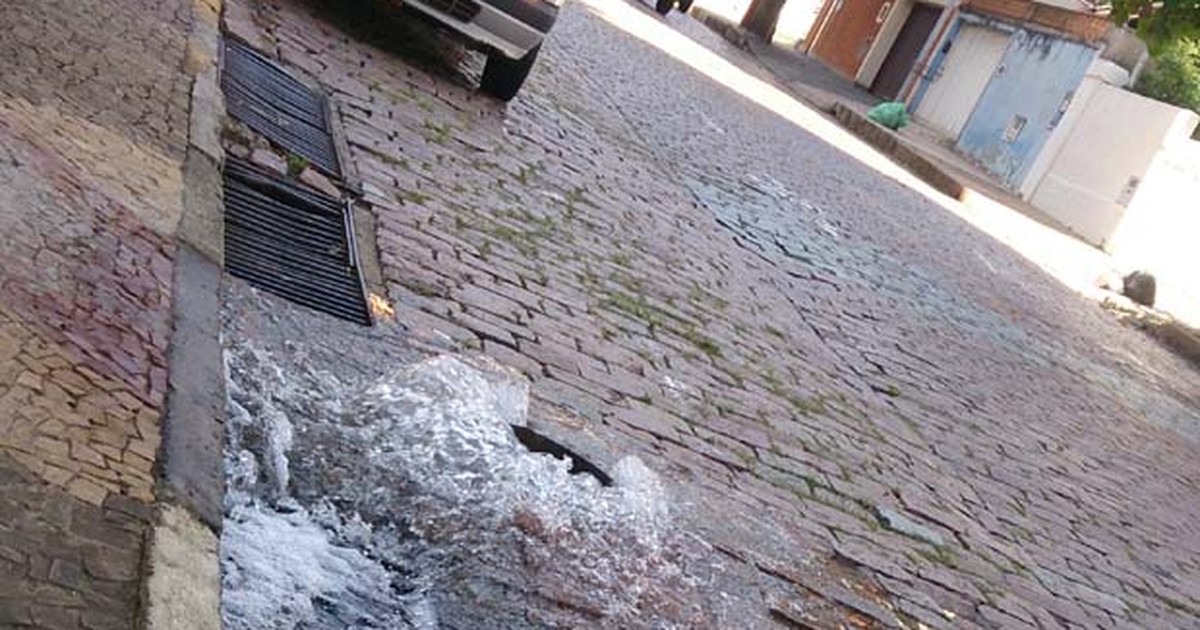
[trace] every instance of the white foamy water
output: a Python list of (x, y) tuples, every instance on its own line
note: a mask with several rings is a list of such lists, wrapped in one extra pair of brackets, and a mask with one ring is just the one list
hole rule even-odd
[(252, 505), (237, 507), (227, 519), (222, 541), (224, 559), (223, 604), (228, 627), (260, 628), (333, 627), (421, 627), (412, 613), (417, 607), (394, 594), (389, 573), (382, 565), (355, 548), (333, 544), (329, 532), (317, 525), (305, 510), (284, 514)]
[(525, 450), (509, 426), (526, 424), (528, 383), (493, 364), (442, 356), (401, 368), (365, 387), (348, 385), (289, 354), (285, 359), (244, 343), (229, 351), (230, 409), (227, 516), (222, 540), (224, 621), (229, 628), (435, 627), (448, 620), (461, 627), (488, 622), (494, 627), (588, 624), (612, 627), (689, 625), (699, 614), (679, 596), (693, 587), (683, 574), (663, 484), (640, 460), (628, 456), (611, 467), (612, 487), (602, 487), (592, 476), (568, 474), (570, 462)]

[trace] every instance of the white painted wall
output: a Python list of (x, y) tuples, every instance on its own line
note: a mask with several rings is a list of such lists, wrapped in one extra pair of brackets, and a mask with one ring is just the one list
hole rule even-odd
[(750, 5), (751, 0), (694, 0), (694, 5), (720, 17), (724, 18), (735, 24), (740, 23)]
[(1108, 85), (1120, 88), (1129, 85), (1130, 73), (1109, 60), (1097, 59), (1088, 70), (1063, 118), (1048, 139), (1035, 161), (1018, 192), (1022, 198), (1028, 199), (1032, 196), (1063, 148), (1099, 86)]
[(1158, 153), (1167, 146), (1187, 139), (1198, 120), (1196, 114), (1101, 83), (1094, 86), (1069, 134), (1031, 198), (1033, 205), (1065, 225), (1088, 242), (1111, 250), (1113, 236)]
[(823, 4), (822, 0), (787, 0), (782, 10), (773, 39), (773, 43), (789, 47), (795, 47), (802, 43), (812, 26)]
[(1041, 4), (1053, 6), (1077, 12), (1089, 12), (1089, 7), (1083, 2), (1079, 0), (1036, 0), (1038, 4)]
[(1112, 249), (1114, 257), (1123, 269), (1147, 269), (1155, 274), (1159, 286), (1157, 306), (1182, 319), (1200, 322), (1200, 247), (1196, 246), (1200, 233), (1200, 142), (1189, 140), (1175, 140), (1157, 154), (1152, 161), (1139, 188), (1112, 238)]
[[(789, 47), (796, 47), (801, 44), (811, 28), (823, 4), (823, 0), (787, 0), (781, 12), (773, 38), (773, 43)], [(694, 0), (696, 6), (736, 24), (740, 22), (751, 4), (751, 0)]]

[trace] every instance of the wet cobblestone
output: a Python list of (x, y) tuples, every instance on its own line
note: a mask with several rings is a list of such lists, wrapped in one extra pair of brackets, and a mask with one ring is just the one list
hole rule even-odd
[(156, 407), (162, 402), (166, 387), (165, 356), (168, 341), (173, 242), (147, 227), (126, 205), (123, 197), (113, 197), (90, 185), (86, 173), (71, 164), (72, 153), (58, 154), (36, 145), (31, 137), (13, 131), (18, 122), (0, 119), (0, 156), (0, 183), (7, 206), (20, 210), (0, 215), (0, 259), (4, 270), (0, 285), (7, 306), (77, 350), (92, 369), (115, 376), (142, 400)]
[(158, 413), (119, 384), (72, 360), (73, 353), (37, 335), (35, 331), (0, 309), (0, 384), (0, 409), (0, 447), (45, 481), (64, 488), (74, 496), (99, 507), (110, 494), (127, 495), (143, 501), (153, 501), (153, 479), (151, 471), (160, 440)]
[(143, 502), (113, 494), (100, 505), (82, 501), (58, 487), (40, 480), (5, 452), (0, 452), (0, 627), (106, 630), (123, 630), (134, 626), (138, 604), (141, 549), (149, 524), (150, 512)]

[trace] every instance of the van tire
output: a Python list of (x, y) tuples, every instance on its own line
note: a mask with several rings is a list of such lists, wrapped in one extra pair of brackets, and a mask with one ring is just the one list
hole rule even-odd
[(540, 44), (532, 49), (522, 58), (513, 60), (497, 52), (489, 53), (480, 84), (480, 89), (496, 98), (507, 102), (516, 96), (531, 71), (540, 49)]

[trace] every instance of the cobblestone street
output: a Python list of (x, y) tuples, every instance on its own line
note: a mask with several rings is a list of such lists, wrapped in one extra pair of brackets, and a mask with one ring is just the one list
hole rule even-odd
[(532, 381), (536, 416), (550, 429), (557, 423), (602, 444), (609, 457), (635, 453), (671, 481), (689, 526), (722, 560), (743, 566), (762, 601), (760, 618), (740, 618), (746, 627), (813, 623), (792, 612), (831, 603), (856, 624), (944, 628), (1197, 627), (1200, 610), (1200, 536), (1197, 529), (1197, 377), (1189, 367), (908, 185), (873, 168), (879, 158), (847, 137), (824, 132), (828, 122), (777, 92), (749, 93), (762, 76), (752, 62), (682, 15), (660, 21), (645, 7), (608, 0), (568, 4), (524, 92), (506, 109), (471, 90), (479, 61), (469, 57), (427, 71), (393, 52), (384, 17), (374, 15), (369, 29), (291, 0), (255, 8), (241, 1), (231, 30), (331, 88), (375, 224), (386, 292), (400, 321), (428, 346), (485, 354), (524, 371)]
[[(661, 18), (637, 0), (569, 0), (521, 94), (507, 105), (477, 92), (483, 58), (435, 35), (388, 0), (11, 0), (0, 4), (0, 539), (0, 629), (217, 628), (231, 606), (290, 615), (237, 618), (252, 628), (311, 615), (307, 627), (485, 627), (908, 628), (1200, 628), (1200, 380), (1195, 369), (964, 218), (970, 214), (783, 91), (752, 58), (682, 13)], [(326, 177), (225, 118), (216, 68), (221, 30), (326, 90), (348, 187), (362, 189), (336, 265), (364, 270), (379, 322), (368, 329), (286, 303), (223, 272), (221, 148), (235, 146), (324, 192), (341, 193)], [(471, 507), (421, 522), (369, 466), (380, 452), (428, 455), (425, 473), (463, 453), (404, 451), (386, 431), (404, 412), (348, 395), (441, 353), (467, 358), (433, 364), (460, 376), (482, 354), (526, 376), (532, 397), (528, 425), (588, 458), (615, 487), (593, 482), (570, 508), (613, 511), (556, 529), (517, 507), (497, 522), (513, 536), (471, 539)], [(398, 565), (361, 541), (384, 535), (398, 549), (423, 536), (485, 540), (445, 573)], [(485, 496), (523, 471), (524, 451), (478, 459), (511, 475), (448, 480)], [(322, 566), (354, 579), (347, 609), (325, 596)], [(635, 527), (662, 514), (670, 532), (644, 548)], [(513, 489), (514, 506), (583, 484)], [(370, 438), (365, 446), (338, 444), (342, 422)], [(262, 552), (241, 567), (230, 549)], [(357, 493), (334, 495), (330, 479)], [(232, 583), (250, 587), (219, 601)], [(242, 491), (271, 485), (269, 498)], [(499, 434), (515, 444), (506, 416)], [(352, 618), (356, 604), (376, 618)]]

